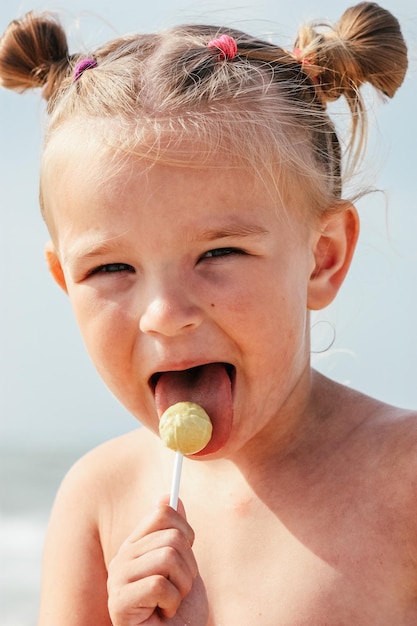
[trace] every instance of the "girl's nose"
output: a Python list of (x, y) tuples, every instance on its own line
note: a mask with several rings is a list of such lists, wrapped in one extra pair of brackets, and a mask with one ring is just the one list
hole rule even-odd
[(200, 325), (204, 314), (197, 304), (188, 297), (185, 289), (180, 286), (177, 289), (173, 284), (162, 292), (154, 293), (149, 299), (142, 313), (139, 323), (140, 330), (144, 333), (151, 334), (158, 334), (168, 336), (175, 336), (187, 330), (194, 329)]

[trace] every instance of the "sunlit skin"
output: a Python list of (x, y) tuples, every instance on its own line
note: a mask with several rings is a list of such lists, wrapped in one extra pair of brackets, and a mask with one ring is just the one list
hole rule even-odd
[[(40, 626), (122, 626), (166, 624), (203, 626), (282, 625), (410, 626), (417, 621), (416, 529), (415, 502), (411, 478), (416, 475), (408, 424), (414, 417), (337, 385), (310, 370), (309, 310), (324, 308), (334, 299), (348, 270), (358, 234), (358, 218), (353, 206), (309, 220), (298, 207), (282, 206), (274, 189), (244, 170), (151, 163), (132, 157), (107, 177), (115, 160), (92, 141), (86, 142), (81, 128), (58, 134), (49, 148), (51, 158), (43, 179), (44, 206), (52, 238), (48, 253), (52, 274), (68, 294), (89, 354), (106, 385), (145, 427), (93, 451), (71, 471), (58, 495), (46, 544)], [(158, 501), (169, 489), (173, 455), (160, 444), (152, 376), (159, 372), (185, 369), (210, 363), (228, 363), (232, 372), (233, 422), (227, 440), (216, 452), (185, 461), (179, 512)]]
[(52, 191), (48, 193), (47, 212), (52, 214), (52, 226), (69, 296), (89, 353), (102, 377), (112, 391), (141, 423), (158, 432), (158, 422), (153, 394), (148, 382), (154, 372), (184, 369), (210, 362), (232, 363), (236, 371), (234, 383), (234, 433), (220, 456), (239, 454), (242, 447), (259, 447), (263, 458), (266, 443), (271, 441), (270, 428), (278, 437), (298, 430), (297, 415), (282, 423), (280, 433), (278, 416), (297, 386), (296, 403), (305, 403), (309, 388), (309, 343), (307, 302), (310, 277), (315, 267), (314, 247), (318, 234), (303, 224), (301, 218), (288, 220), (278, 214), (284, 211), (260, 182), (232, 169), (187, 168), (131, 162), (115, 177), (97, 187), (92, 182), (107, 164), (98, 162), (96, 171), (92, 154), (88, 167), (81, 161), (68, 160), (69, 147), (67, 143), (61, 164), (57, 159)]

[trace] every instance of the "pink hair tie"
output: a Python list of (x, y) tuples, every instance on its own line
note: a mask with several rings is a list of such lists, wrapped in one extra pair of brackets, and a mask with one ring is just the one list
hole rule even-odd
[(298, 62), (300, 63), (303, 71), (310, 77), (314, 84), (318, 85), (320, 81), (318, 75), (314, 73), (314, 62), (311, 58), (303, 56), (303, 50), (296, 46), (293, 50), (293, 54)]
[(210, 48), (215, 48), (219, 50), (221, 54), (221, 58), (225, 60), (229, 60), (234, 58), (237, 53), (237, 44), (234, 38), (226, 34), (224, 34), (217, 38), (212, 40), (206, 45)]
[(98, 64), (94, 58), (86, 58), (77, 62), (74, 69), (73, 78), (73, 82), (78, 81), (82, 74), (87, 70), (96, 68)]

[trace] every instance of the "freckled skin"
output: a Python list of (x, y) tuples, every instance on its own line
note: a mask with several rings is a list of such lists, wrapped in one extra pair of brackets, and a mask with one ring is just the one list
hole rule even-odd
[[(53, 139), (54, 165), (45, 175), (44, 190), (54, 245), (51, 251), (52, 272), (69, 296), (89, 354), (108, 387), (144, 426), (91, 452), (72, 469), (64, 481), (55, 504), (46, 541), (39, 626), (129, 626), (139, 624), (258, 626), (411, 626), (417, 622), (416, 521), (416, 414), (385, 405), (333, 382), (311, 370), (309, 358), (309, 310), (328, 306), (346, 275), (357, 237), (357, 217), (353, 208), (323, 219), (315, 230), (293, 211), (291, 221), (275, 194), (245, 172), (166, 166), (129, 161), (106, 183), (109, 161), (101, 154), (72, 130)], [(223, 447), (204, 457), (184, 459), (179, 512), (156, 501), (169, 491), (174, 456), (160, 441), (151, 377), (157, 372), (190, 369), (205, 363), (230, 363), (234, 368), (232, 429)]]

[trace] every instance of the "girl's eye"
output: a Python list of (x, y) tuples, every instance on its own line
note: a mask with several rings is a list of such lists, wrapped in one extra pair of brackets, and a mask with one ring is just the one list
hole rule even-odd
[(221, 248), (210, 250), (200, 257), (203, 259), (210, 258), (220, 258), (236, 254), (246, 254), (241, 249), (231, 247)]
[(131, 265), (123, 263), (110, 263), (99, 266), (90, 272), (90, 276), (102, 273), (111, 273), (130, 272), (134, 273), (135, 271)]

